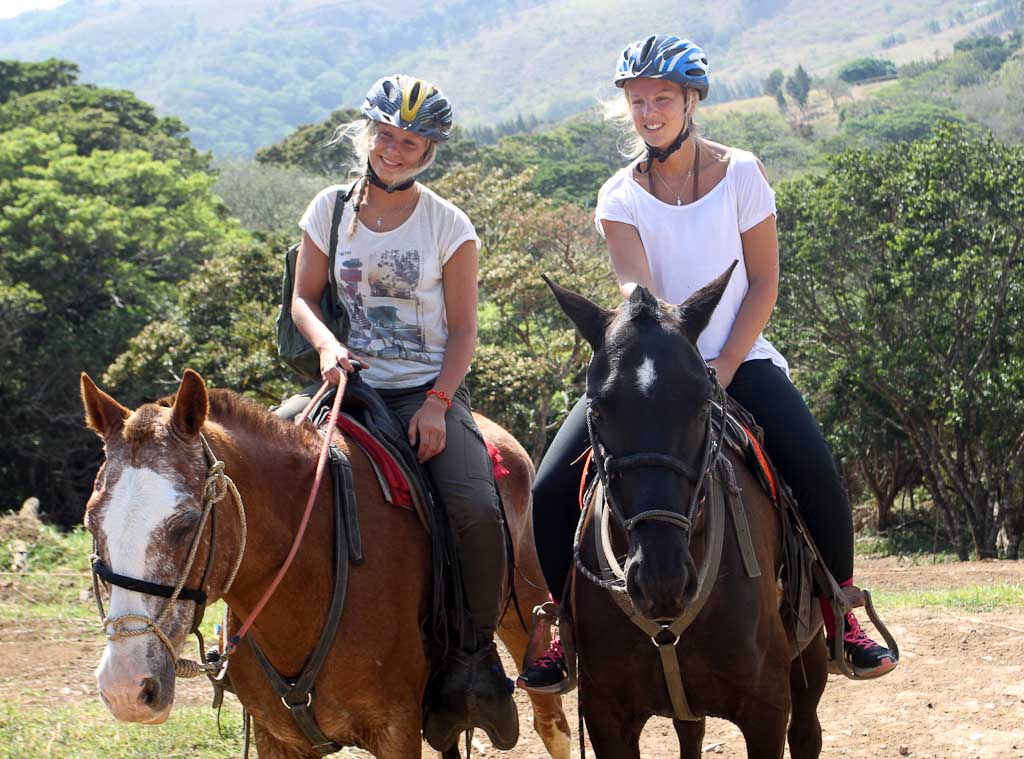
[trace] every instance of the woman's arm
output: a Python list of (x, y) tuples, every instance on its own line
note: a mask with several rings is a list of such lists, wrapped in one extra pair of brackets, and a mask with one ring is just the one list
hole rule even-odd
[(741, 235), (743, 252), (748, 282), (748, 288), (721, 354), (707, 363), (715, 368), (721, 385), (727, 388), (737, 370), (748, 354), (755, 341), (767, 325), (777, 299), (779, 280), (779, 256), (775, 214), (768, 217)]
[[(435, 389), (452, 398), (468, 371), (476, 347), (477, 323), (478, 247), (475, 240), (468, 240), (461, 244), (443, 267), (442, 280), (448, 332), (447, 343), (440, 373), (434, 385)], [(434, 395), (429, 395), (410, 422), (408, 432), (410, 443), (414, 445), (419, 437), (418, 459), (423, 462), (443, 451), (446, 442), (444, 418), (448, 403)]]
[(308, 233), (304, 233), (296, 261), (295, 284), (293, 291), (291, 308), (293, 321), (298, 329), (320, 356), (321, 377), (335, 385), (340, 381), (338, 364), (347, 372), (353, 371), (349, 358), (349, 352), (337, 339), (324, 323), (319, 303), (324, 288), (329, 281), (328, 268), (328, 258), (311, 239)]
[[(604, 231), (609, 253), (623, 297), (628, 298), (637, 285), (644, 286), (653, 292), (649, 264), (644, 247), (636, 227), (630, 224), (602, 219), (600, 222)], [(654, 292), (655, 295), (660, 297), (660, 293)]]

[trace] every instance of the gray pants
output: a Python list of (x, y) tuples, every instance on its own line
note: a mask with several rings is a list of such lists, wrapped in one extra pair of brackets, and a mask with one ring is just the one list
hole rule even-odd
[[(462, 384), (456, 392), (446, 416), (446, 448), (425, 463), (443, 499), (459, 543), (467, 600), (474, 624), (481, 635), (490, 639), (497, 626), (507, 562), (505, 538), (500, 506), (494, 484), (492, 464), (483, 438), (472, 417), (468, 390)], [(383, 400), (402, 421), (405, 428), (425, 400), (427, 386), (407, 391), (384, 391)], [(286, 400), (274, 413), (292, 419), (302, 410), (319, 387), (319, 383)]]

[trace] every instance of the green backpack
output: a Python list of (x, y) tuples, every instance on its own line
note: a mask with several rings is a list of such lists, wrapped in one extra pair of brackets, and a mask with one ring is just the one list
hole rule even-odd
[[(281, 292), (281, 306), (276, 322), (277, 350), (281, 359), (304, 378), (311, 380), (320, 379), (319, 357), (317, 352), (300, 332), (292, 319), (291, 304), (295, 278), (295, 268), (299, 244), (294, 244), (286, 253)], [(335, 265), (339, 228), (345, 203), (349, 200), (354, 188), (355, 184), (338, 192), (333, 209), (328, 257), (329, 279), (322, 292), (319, 305), (326, 325), (339, 341), (343, 344), (347, 341), (350, 324), (347, 310), (339, 304), (335, 295), (337, 288)]]

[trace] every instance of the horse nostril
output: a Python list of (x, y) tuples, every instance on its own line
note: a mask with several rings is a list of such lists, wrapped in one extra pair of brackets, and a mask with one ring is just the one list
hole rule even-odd
[(148, 677), (141, 680), (141, 690), (138, 697), (140, 703), (147, 706), (152, 706), (158, 698), (159, 692), (159, 683), (154, 678)]

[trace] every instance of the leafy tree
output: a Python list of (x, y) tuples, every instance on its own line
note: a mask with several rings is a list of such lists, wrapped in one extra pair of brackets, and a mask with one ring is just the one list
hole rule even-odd
[(895, 65), (891, 60), (872, 57), (864, 57), (849, 62), (841, 66), (836, 72), (837, 78), (852, 84), (872, 79), (894, 78), (897, 74)]
[(114, 152), (95, 150), (86, 157), (54, 134), (23, 127), (0, 133), (0, 308), (12, 317), (11, 329), (0, 343), (0, 360), (5, 369), (0, 385), (0, 401), (8, 411), (0, 423), (0, 490), (17, 500), (36, 494), (52, 517), (66, 522), (79, 517), (99, 451), (93, 435), (82, 428), (77, 388), (78, 371), (85, 370), (97, 376), (147, 321), (163, 313), (177, 283), (237, 232), (223, 205), (210, 194), (213, 176), (190, 170), (177, 161), (158, 161), (142, 150)]
[(775, 98), (781, 90), (785, 79), (784, 71), (780, 68), (776, 68), (770, 72), (768, 76), (762, 83), (762, 90), (764, 94)]
[(952, 108), (935, 103), (912, 100), (887, 103), (878, 113), (874, 113), (858, 118), (842, 118), (842, 131), (847, 137), (870, 144), (892, 143), (926, 139), (938, 125), (944, 123), (964, 123), (964, 115)]
[(878, 419), (879, 409), (887, 409), (883, 423), (907, 439), (927, 487), (944, 518), (947, 533), (963, 559), (968, 555), (968, 542), (980, 557), (994, 557), (996, 536), (1001, 526), (1019, 517), (1019, 491), (1024, 460), (1024, 258), (1021, 254), (1024, 232), (1024, 150), (1003, 146), (991, 137), (977, 138), (957, 125), (942, 125), (929, 140), (882, 148), (872, 153), (854, 149), (838, 156), (824, 176), (804, 178), (784, 185), (780, 194), (780, 239), (786, 255), (777, 322), (783, 322), (790, 354), (810, 373), (844, 376), (851, 385), (850, 402), (860, 405), (862, 419)]
[(332, 178), (308, 172), (300, 167), (235, 160), (227, 160), (217, 164), (217, 180), (213, 190), (226, 204), (235, 218), (249, 231), (275, 234), (285, 239), (296, 238), (301, 234), (296, 223), (316, 193), (329, 184), (344, 181), (343, 175)]
[(212, 385), (230, 387), (265, 403), (276, 403), (297, 389), (295, 380), (278, 359), (274, 339), (284, 252), (288, 239), (276, 237), (258, 240), (235, 236), (176, 288), (176, 296), (163, 313), (134, 336), (105, 373), (104, 380), (139, 400), (156, 398), (174, 391), (184, 367), (195, 368)]
[(0, 131), (23, 127), (31, 127), (39, 131), (57, 135), (63, 142), (74, 145), (83, 157), (95, 150), (121, 151), (126, 150), (145, 150), (158, 159), (176, 159), (190, 169), (203, 170), (209, 166), (209, 155), (198, 153), (185, 135), (187, 128), (179, 119), (169, 117), (159, 118), (150, 104), (140, 101), (130, 92), (75, 84), (54, 89), (40, 90), (15, 97), (0, 106)]
[[(480, 340), (470, 379), (475, 405), (514, 433), (538, 463), (549, 438), (582, 391), (581, 382), (590, 350), (563, 316), (540, 275), (547, 274), (562, 284), (609, 304), (619, 300), (608, 260), (593, 224), (592, 214), (572, 205), (559, 206), (528, 191), (532, 180), (528, 173), (510, 177), (489, 172), (486, 183), (480, 168), (454, 170), (438, 183), (437, 189), (468, 213), (481, 237), (480, 284), (481, 309)], [(482, 185), (490, 188), (486, 194), (477, 191)]]
[(13, 97), (39, 91), (69, 86), (77, 80), (79, 69), (77, 65), (68, 61), (51, 58), (40, 62), (26, 62), (6, 60), (0, 60), (0, 104), (5, 103)]
[(787, 78), (785, 83), (786, 91), (798, 105), (801, 111), (805, 111), (811, 84), (810, 78), (805, 69), (799, 64), (793, 74)]

